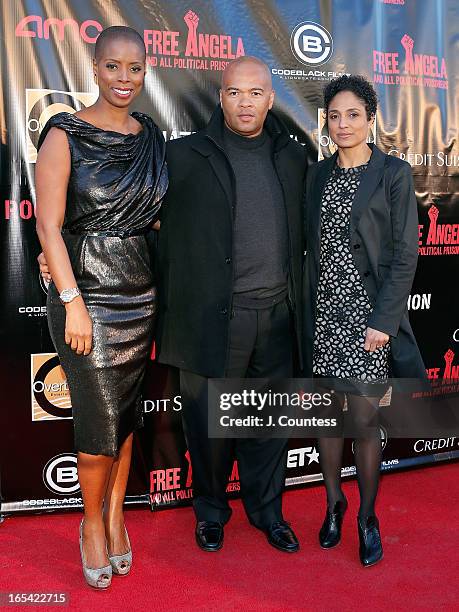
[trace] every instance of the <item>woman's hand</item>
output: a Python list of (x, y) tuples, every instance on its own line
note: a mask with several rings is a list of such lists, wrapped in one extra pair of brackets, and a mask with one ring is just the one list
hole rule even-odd
[(66, 344), (79, 355), (88, 355), (92, 349), (93, 327), (91, 319), (82, 297), (78, 296), (71, 302), (65, 305), (66, 311), (65, 340)]
[(389, 335), (383, 332), (381, 332), (372, 328), (368, 327), (366, 330), (365, 342), (364, 349), (370, 352), (374, 351), (380, 347), (384, 346), (389, 340)]
[(41, 252), (37, 258), (38, 263), (39, 265), (40, 273), (45, 281), (49, 283), (53, 280), (52, 279), (47, 263), (45, 256), (43, 252)]

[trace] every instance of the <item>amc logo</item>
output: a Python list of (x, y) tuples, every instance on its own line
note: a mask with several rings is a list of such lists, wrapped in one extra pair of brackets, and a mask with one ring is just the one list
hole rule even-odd
[(43, 472), (43, 481), (46, 487), (52, 492), (61, 495), (70, 495), (76, 493), (80, 488), (77, 472), (77, 455), (68, 453), (58, 455), (49, 460), (45, 466)]
[(51, 117), (58, 113), (63, 112), (73, 113), (93, 104), (97, 98), (97, 93), (79, 92), (65, 92), (56, 90), (42, 89), (26, 89), (26, 93), (27, 161), (35, 164), (37, 156), (37, 147), (40, 134), (44, 126)]
[(21, 37), (45, 39), (50, 39), (50, 32), (53, 32), (59, 40), (63, 41), (65, 36), (66, 29), (72, 31), (76, 38), (80, 37), (84, 42), (94, 44), (99, 34), (103, 29), (102, 25), (98, 22), (90, 19), (83, 22), (79, 25), (78, 22), (71, 18), (61, 19), (50, 17), (44, 20), (41, 16), (35, 15), (30, 15), (25, 17), (17, 24), (15, 32), (16, 37)]

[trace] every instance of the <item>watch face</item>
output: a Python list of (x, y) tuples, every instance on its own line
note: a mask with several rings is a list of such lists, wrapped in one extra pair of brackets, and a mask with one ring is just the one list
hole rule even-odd
[(72, 288), (74, 289), (64, 289), (60, 294), (60, 298), (62, 302), (67, 303), (71, 301), (80, 294), (79, 290), (76, 288)]

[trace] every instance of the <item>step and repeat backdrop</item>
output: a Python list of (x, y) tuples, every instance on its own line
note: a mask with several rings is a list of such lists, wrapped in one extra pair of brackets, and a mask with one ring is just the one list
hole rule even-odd
[[(36, 258), (40, 250), (35, 231), (34, 172), (39, 134), (49, 117), (60, 111), (73, 112), (92, 104), (98, 98), (90, 65), (97, 36), (107, 25), (132, 25), (144, 37), (148, 68), (145, 89), (135, 108), (152, 116), (167, 140), (183, 137), (204, 126), (218, 101), (219, 80), (228, 62), (241, 55), (256, 55), (265, 61), (271, 70), (276, 96), (275, 108), (281, 114), (293, 138), (305, 146), (312, 163), (334, 152), (322, 115), (322, 88), (330, 79), (344, 73), (363, 74), (374, 83), (380, 100), (375, 129), (369, 137), (388, 153), (411, 163), (419, 206), (419, 265), (408, 307), (429, 375), (436, 385), (459, 375), (459, 292), (457, 288), (459, 253), (459, 148), (458, 144), (459, 4), (454, 0), (166, 0), (4, 0), (1, 4), (0, 92), (1, 168), (0, 187), (1, 371), (0, 392), (0, 493), (2, 514), (34, 510), (56, 510), (81, 506), (72, 433), (72, 406), (67, 384), (48, 333), (45, 302), (47, 286), (40, 278)], [(145, 428), (136, 436), (133, 465), (128, 490), (128, 503), (160, 507), (190, 503), (194, 481), (181, 425), (177, 372), (150, 361), (145, 387)], [(459, 456), (458, 438), (388, 439), (382, 429), (383, 471)], [(295, 486), (320, 479), (319, 456), (314, 439), (291, 440), (286, 486)], [(346, 449), (343, 476), (355, 474), (351, 443)], [(228, 492), (236, 496), (240, 487), (236, 462), (228, 484)]]

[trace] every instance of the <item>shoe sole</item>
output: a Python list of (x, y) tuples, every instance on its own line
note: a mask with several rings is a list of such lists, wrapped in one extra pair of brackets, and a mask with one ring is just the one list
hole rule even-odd
[(268, 540), (268, 543), (274, 548), (282, 552), (290, 553), (294, 553), (299, 551), (300, 550), (300, 546), (298, 544), (298, 547), (294, 549), (287, 549), (277, 545), (273, 543)]
[(129, 575), (131, 570), (128, 571), (124, 573), (120, 573), (113, 571), (113, 569), (112, 568), (113, 576), (117, 576), (122, 577), (127, 576)]
[(205, 552), (217, 552), (222, 549), (223, 545), (223, 542), (220, 543), (217, 547), (209, 548), (202, 545), (201, 544), (196, 536), (196, 542), (199, 548)]
[(371, 563), (367, 564), (362, 564), (363, 568), (371, 567), (375, 565), (381, 561), (382, 561), (384, 557), (384, 553), (379, 559)]
[(340, 545), (341, 541), (341, 540), (332, 546), (322, 546), (319, 542), (321, 549), (326, 550), (330, 550), (336, 548)]
[(111, 586), (111, 582), (106, 586), (95, 586), (86, 582), (87, 585), (91, 588), (98, 591), (102, 590), (106, 590), (107, 589)]

